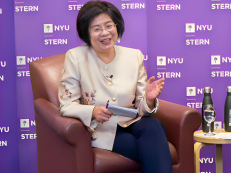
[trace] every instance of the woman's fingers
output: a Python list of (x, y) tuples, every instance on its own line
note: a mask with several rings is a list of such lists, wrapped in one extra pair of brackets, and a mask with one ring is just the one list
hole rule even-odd
[(102, 122), (108, 121), (111, 116), (112, 114), (113, 116), (113, 113), (107, 109), (105, 108), (107, 107), (101, 106), (99, 108), (98, 117), (97, 121)]
[(153, 76), (149, 78), (147, 82), (147, 84), (151, 84), (155, 79), (155, 77)]
[(104, 108), (103, 112), (108, 115), (113, 115), (113, 112), (112, 112), (107, 109), (106, 108), (105, 106), (105, 110)]
[(156, 81), (158, 83), (156, 84), (160, 84), (159, 85), (163, 83), (164, 85), (164, 82), (165, 78), (162, 78)]
[(110, 117), (104, 117), (100, 120), (102, 120), (102, 122), (110, 121), (109, 120)]

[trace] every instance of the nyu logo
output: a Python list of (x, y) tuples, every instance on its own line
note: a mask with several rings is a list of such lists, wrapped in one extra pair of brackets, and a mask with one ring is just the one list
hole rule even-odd
[[(123, 3), (121, 6), (122, 9), (145, 9), (145, 3)], [(132, 1), (130, 0), (120, 0), (123, 1)]]
[(28, 119), (20, 119), (20, 127), (23, 128), (29, 128), (31, 126), (35, 126), (36, 125), (34, 120), (33, 122), (31, 119), (31, 121)]
[(29, 123), (29, 119), (20, 119), (20, 127), (23, 128), (29, 128), (30, 127)]
[[(196, 87), (186, 87), (186, 96), (196, 96), (196, 94), (203, 94), (204, 92), (204, 88), (197, 88), (196, 90)], [(211, 88), (211, 93), (213, 93), (213, 88)]]
[[(54, 25), (54, 31), (69, 31), (70, 28), (69, 25)], [(44, 24), (44, 33), (53, 33), (53, 24)]]
[(222, 59), (220, 55), (211, 55), (211, 65), (219, 65), (222, 63), (220, 62), (225, 63), (231, 63), (231, 57), (222, 57)]
[[(31, 119), (31, 121), (28, 119), (20, 119), (20, 127), (23, 128), (30, 128), (30, 126), (35, 126), (36, 125), (34, 120), (33, 122)], [(21, 134), (21, 139), (36, 139), (37, 137), (37, 135), (35, 134)], [(23, 131), (30, 131), (28, 130), (20, 130)]]
[(26, 65), (26, 57), (24, 56), (16, 56), (17, 61), (17, 65)]
[(157, 66), (166, 66), (166, 56), (157, 56)]
[(186, 95), (189, 96), (196, 96), (196, 87), (187, 87), (186, 91)]
[(185, 27), (186, 33), (195, 33), (195, 30), (200, 31), (211, 31), (212, 29), (212, 25), (195, 25), (195, 23), (186, 23)]
[(185, 26), (186, 32), (187, 33), (195, 33), (195, 23), (186, 23), (186, 28)]
[(17, 61), (17, 65), (26, 65), (26, 63), (28, 63), (38, 60), (43, 58), (41, 57), (27, 57), (26, 59), (26, 56), (18, 56), (16, 57)]
[(183, 62), (183, 58), (170, 58), (166, 58), (166, 56), (157, 56), (157, 66), (166, 66), (166, 59), (167, 59), (167, 63), (170, 64), (182, 64)]
[(211, 58), (211, 65), (220, 65), (220, 55), (212, 55)]
[[(69, 31), (70, 28), (69, 25), (54, 25), (54, 26), (53, 28), (53, 24), (44, 24), (44, 33), (53, 33), (55, 31)], [(54, 45), (67, 44), (67, 39), (45, 39), (44, 42), (45, 45)]]
[(220, 121), (214, 121), (214, 129), (222, 129), (222, 122)]
[[(188, 87), (186, 87), (186, 96), (189, 97), (194, 96), (194, 97), (198, 94), (203, 94), (204, 90), (204, 88)], [(188, 102), (187, 105), (188, 107), (195, 108), (201, 108), (202, 106), (202, 102)], [(196, 100), (195, 98), (191, 99), (187, 98), (187, 100)], [(211, 93), (213, 93), (213, 88), (211, 88)]]
[[(185, 32), (188, 33), (195, 33), (197, 31), (208, 31), (212, 30), (212, 25), (197, 25), (194, 23), (186, 23), (185, 26)], [(186, 45), (209, 45), (210, 43), (209, 39), (187, 39), (186, 41)], [(188, 35), (191, 36), (193, 35)], [(195, 36), (194, 34), (193, 36)]]
[(53, 33), (53, 24), (44, 24), (44, 33)]

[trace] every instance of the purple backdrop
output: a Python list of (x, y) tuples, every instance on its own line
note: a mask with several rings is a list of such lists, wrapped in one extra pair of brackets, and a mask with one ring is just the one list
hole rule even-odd
[[(231, 36), (230, 32), (231, 26), (230, 20), (231, 20), (230, 12), (231, 6), (226, 5), (226, 10), (224, 4), (231, 1), (219, 0), (206, 1), (194, 0), (185, 1), (181, 0), (156, 0), (154, 1), (148, 1), (147, 9), (148, 27), (148, 53), (149, 57), (148, 68), (148, 74), (166, 78), (165, 86), (159, 98), (166, 100), (191, 107), (198, 109), (201, 113), (201, 105), (203, 98), (203, 92), (202, 88), (209, 86), (213, 88), (212, 98), (217, 112), (217, 116), (214, 124), (218, 126), (214, 128), (223, 128), (224, 116), (223, 112), (226, 95), (226, 87), (231, 85), (230, 79), (231, 75), (230, 73), (231, 69), (229, 58), (231, 55), (230, 45), (231, 47)], [(201, 154), (201, 172), (206, 172), (215, 173), (215, 149), (213, 145), (202, 149)], [(231, 159), (230, 152), (230, 145), (225, 145), (223, 150), (224, 168), (224, 173), (230, 172), (231, 166), (227, 161)], [(220, 71), (228, 71), (226, 76)], [(213, 5), (215, 4), (222, 4), (224, 5)], [(220, 57), (220, 63), (217, 61)], [(216, 63), (214, 58), (217, 58)]]
[[(230, 37), (231, 23), (231, 14), (230, 16), (231, 5), (229, 0), (185, 0), (108, 0), (120, 9), (125, 21), (125, 32), (122, 38), (117, 43), (118, 45), (140, 49), (145, 56), (144, 63), (148, 73), (149, 77), (153, 75), (157, 78), (166, 77), (165, 87), (159, 98), (169, 101), (195, 108), (201, 111), (201, 104), (203, 97), (203, 88), (207, 86), (213, 87), (212, 98), (217, 111), (217, 116), (215, 122), (216, 128), (223, 128), (223, 112), (226, 93), (226, 87), (231, 85), (230, 79), (231, 75), (231, 41)], [(70, 1), (66, 0), (59, 1), (51, 0), (29, 1), (31, 0), (14, 0), (14, 7), (15, 35), (16, 54), (16, 58), (14, 53), (13, 14), (13, 4), (8, 3), (6, 8), (6, 1), (0, 1), (0, 23), (1, 27), (0, 58), (1, 63), (8, 62), (6, 67), (0, 66), (0, 77), (4, 75), (4, 81), (0, 80), (1, 86), (1, 95), (4, 100), (1, 103), (1, 110), (7, 107), (6, 100), (10, 100), (11, 106), (17, 95), (17, 114), (14, 108), (9, 112), (1, 111), (0, 123), (0, 127), (10, 127), (10, 132), (1, 133), (0, 142), (6, 140), (8, 145), (6, 149), (0, 153), (6, 153), (0, 156), (1, 161), (10, 154), (16, 156), (9, 162), (6, 158), (4, 163), (15, 163), (20, 166), (14, 173), (18, 171), (22, 173), (37, 173), (36, 135), (32, 92), (30, 82), (29, 63), (33, 61), (53, 55), (64, 53), (69, 49), (84, 44), (76, 35), (75, 22), (78, 12), (81, 7), (87, 0)], [(206, 172), (215, 173), (215, 150), (213, 145), (202, 149), (201, 156), (201, 173)], [(223, 154), (224, 158), (224, 173), (230, 172), (231, 166), (228, 162), (231, 158), (230, 151), (231, 153), (230, 145), (225, 145)], [(14, 87), (17, 82), (17, 94)], [(9, 148), (11, 143), (15, 149)], [(0, 150), (5, 148), (0, 146)], [(13, 22), (9, 25), (9, 21)], [(8, 142), (11, 140), (16, 142)]]
[(1, 98), (0, 107), (0, 173), (19, 173), (18, 166), (19, 168), (18, 153), (18, 130), (19, 126), (17, 117), (16, 88), (16, 78), (15, 73), (16, 75), (15, 64), (15, 53), (14, 20), (14, 14), (13, 10), (14, 8), (14, 4), (13, 0), (9, 0), (5, 1), (0, 1), (0, 94)]

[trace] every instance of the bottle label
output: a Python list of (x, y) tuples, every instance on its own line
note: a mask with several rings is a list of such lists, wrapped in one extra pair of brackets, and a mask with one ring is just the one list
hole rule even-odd
[(231, 109), (229, 109), (229, 126), (231, 126)]

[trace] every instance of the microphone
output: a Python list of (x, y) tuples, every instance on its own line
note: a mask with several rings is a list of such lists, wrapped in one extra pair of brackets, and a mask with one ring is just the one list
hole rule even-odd
[(111, 76), (107, 76), (107, 78), (111, 78), (112, 80), (113, 76), (114, 75), (109, 75)]

